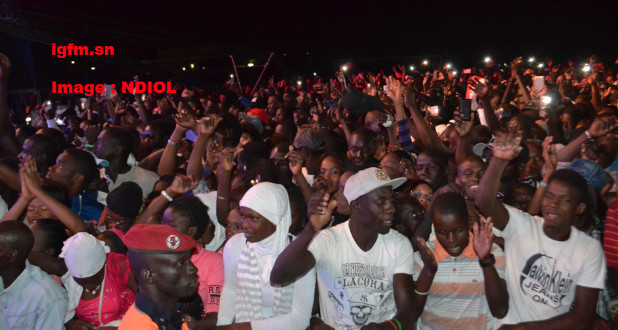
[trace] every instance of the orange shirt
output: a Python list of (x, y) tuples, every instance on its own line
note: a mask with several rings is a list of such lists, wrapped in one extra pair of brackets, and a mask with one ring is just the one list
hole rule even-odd
[[(146, 314), (141, 312), (135, 307), (134, 303), (129, 309), (123, 318), (118, 330), (132, 330), (136, 329), (151, 330), (159, 330), (159, 328), (155, 322)], [(189, 327), (183, 322), (182, 326), (182, 330), (189, 330)]]

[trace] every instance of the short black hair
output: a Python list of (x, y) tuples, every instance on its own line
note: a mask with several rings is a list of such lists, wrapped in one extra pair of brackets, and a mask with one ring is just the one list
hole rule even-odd
[(79, 149), (73, 148), (69, 148), (64, 151), (72, 157), (75, 163), (75, 168), (76, 172), (84, 176), (84, 186), (87, 186), (97, 177), (98, 173), (97, 166), (94, 158), (89, 152)]
[(104, 130), (108, 132), (111, 136), (114, 145), (122, 148), (122, 159), (128, 159), (129, 154), (132, 152), (135, 147), (136, 140), (134, 138), (132, 132), (125, 128), (113, 126), (106, 127)]
[(200, 238), (204, 233), (209, 222), (212, 222), (207, 212), (208, 211), (208, 207), (202, 203), (200, 199), (194, 196), (183, 195), (176, 198), (167, 206), (173, 208), (178, 211), (183, 211), (190, 221), (192, 227), (195, 226), (197, 230), (195, 239)]
[(468, 212), (466, 202), (464, 198), (459, 194), (455, 192), (449, 192), (438, 195), (432, 202), (430, 212), (433, 220), (436, 214), (449, 214), (458, 215), (464, 217), (467, 221), (468, 217)]
[(23, 222), (14, 220), (9, 220), (7, 221), (0, 222), (0, 239), (8, 246), (9, 250), (16, 249), (19, 253), (20, 257), (24, 262), (34, 245), (34, 236), (31, 231)]
[(577, 198), (578, 203), (586, 202), (586, 196), (588, 191), (587, 184), (586, 180), (578, 173), (570, 169), (561, 169), (554, 172), (550, 177), (548, 181), (548, 185), (555, 180), (571, 185), (575, 190)]
[(43, 219), (35, 221), (40, 227), (43, 231), (45, 235), (46, 241), (45, 250), (50, 248), (54, 250), (54, 257), (58, 257), (62, 250), (63, 244), (68, 238), (66, 231), (66, 226), (61, 222), (57, 220), (53, 219)]

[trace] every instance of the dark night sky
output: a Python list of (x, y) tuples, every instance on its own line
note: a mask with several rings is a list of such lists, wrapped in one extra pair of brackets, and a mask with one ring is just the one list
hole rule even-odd
[[(271, 51), (275, 53), (274, 66), (289, 70), (331, 72), (336, 59), (391, 58), (437, 55), (460, 66), (480, 65), (481, 58), (488, 54), (506, 63), (516, 56), (551, 57), (561, 62), (569, 58), (581, 60), (593, 53), (612, 63), (618, 56), (615, 34), (618, 30), (618, 1), (435, 1), (227, 1), (95, 1), (56, 1), (40, 0), (13, 1), (22, 12), (27, 28), (34, 28), (90, 45), (114, 45), (117, 56), (109, 60), (112, 67), (118, 62), (137, 62), (156, 58), (156, 49), (201, 46), (212, 48), (213, 56), (223, 58), (232, 53), (242, 61), (250, 57), (263, 62)], [(61, 60), (48, 55), (51, 47), (32, 42), (37, 74), (44, 81), (49, 73), (65, 72), (67, 59)], [(10, 43), (1, 42), (0, 52), (7, 52)], [(70, 76), (91, 72), (71, 69)], [(384, 60), (386, 65), (396, 64), (398, 59)], [(215, 64), (229, 66), (228, 62)]]

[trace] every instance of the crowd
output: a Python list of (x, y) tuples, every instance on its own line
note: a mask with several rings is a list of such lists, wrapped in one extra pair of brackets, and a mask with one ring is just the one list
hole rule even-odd
[(270, 80), (253, 93), (229, 81), (218, 91), (209, 92), (177, 83), (173, 94), (99, 94), (83, 100), (79, 95), (53, 95), (50, 102), (28, 104), (22, 109), (10, 108), (7, 95), (10, 60), (0, 53), (0, 235), (0, 329), (390, 329), (612, 329), (618, 329), (618, 194), (615, 183), (618, 166), (618, 88), (616, 63), (605, 65), (592, 55), (583, 66), (546, 62), (543, 68), (516, 57), (507, 67), (488, 61), (485, 66), (456, 72), (447, 65), (421, 73), (398, 66), (390, 72), (368, 73), (342, 69), (329, 78)]

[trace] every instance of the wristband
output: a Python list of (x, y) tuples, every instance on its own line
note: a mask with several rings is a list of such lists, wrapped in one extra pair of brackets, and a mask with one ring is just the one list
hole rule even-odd
[(402, 330), (402, 326), (400, 322), (400, 320), (399, 322), (396, 318), (392, 318), (391, 321), (397, 325), (397, 329), (400, 330)]
[(540, 183), (539, 181), (539, 186), (540, 188), (545, 189), (547, 188), (547, 184), (541, 181)]
[(170, 202), (174, 201), (173, 200), (173, 198), (164, 190), (162, 190), (161, 193), (161, 195), (165, 198)]
[(385, 322), (387, 322), (391, 324), (394, 328), (396, 330), (398, 330), (398, 328), (393, 321), (389, 320), (385, 320)]
[(168, 139), (167, 143), (173, 147), (177, 148), (178, 146), (178, 144), (174, 142), (170, 139)]
[(210, 171), (203, 170), (202, 173), (204, 177), (207, 177), (211, 175), (213, 173)]
[(593, 138), (587, 129), (584, 133), (589, 140), (593, 141), (595, 140), (594, 137)]
[(479, 258), (479, 263), (482, 268), (493, 266), (495, 263), (495, 258), (493, 254), (489, 254), (490, 261), (487, 263), (483, 263)]
[(414, 289), (414, 292), (418, 295), (425, 296), (429, 294), (429, 291), (425, 292), (419, 292), (418, 290)]
[(94, 147), (94, 145), (90, 144), (84, 144), (85, 149), (86, 148), (93, 149)]

